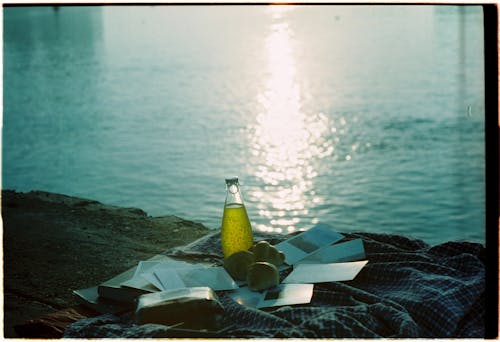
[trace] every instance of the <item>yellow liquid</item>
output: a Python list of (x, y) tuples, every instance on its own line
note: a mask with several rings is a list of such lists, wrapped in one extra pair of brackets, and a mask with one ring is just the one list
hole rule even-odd
[(240, 204), (229, 204), (224, 207), (224, 211), (222, 220), (221, 233), (222, 250), (225, 258), (229, 257), (232, 254), (244, 250), (248, 250), (253, 244), (253, 237), (251, 225), (244, 205)]

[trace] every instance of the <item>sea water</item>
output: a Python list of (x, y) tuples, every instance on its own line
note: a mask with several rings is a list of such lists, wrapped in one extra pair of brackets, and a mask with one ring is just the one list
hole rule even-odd
[(329, 223), (338, 230), (401, 234), (421, 239), (433, 244), (450, 240), (468, 240), (484, 242), (485, 204), (483, 17), (480, 6), (166, 6), (32, 7), (4, 8), (2, 188), (26, 191), (37, 189), (94, 199), (112, 205), (140, 207), (153, 216), (172, 214), (202, 223), (213, 229), (220, 228), (225, 191), (224, 178), (238, 174), (243, 187), (248, 214), (255, 230), (285, 233), (308, 228), (318, 222)]

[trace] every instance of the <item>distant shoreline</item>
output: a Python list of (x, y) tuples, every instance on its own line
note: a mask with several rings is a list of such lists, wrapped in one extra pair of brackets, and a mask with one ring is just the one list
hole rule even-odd
[(174, 246), (183, 245), (213, 231), (200, 224), (174, 216), (150, 217), (142, 209), (111, 206), (93, 200), (40, 191), (33, 191), (24, 193), (11, 190), (2, 190), (3, 249), (4, 263), (4, 337), (16, 337), (13, 326), (34, 318), (77, 303), (72, 291), (78, 289), (93, 286), (125, 270), (138, 262)]

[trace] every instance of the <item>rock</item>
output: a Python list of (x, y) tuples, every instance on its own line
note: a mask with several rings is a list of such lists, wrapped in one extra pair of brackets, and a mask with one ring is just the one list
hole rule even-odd
[(174, 216), (150, 217), (140, 209), (126, 208), (105, 205), (96, 201), (41, 191), (22, 193), (9, 190), (2, 190), (3, 247), (4, 261), (5, 337), (17, 337), (12, 326), (51, 312), (77, 304), (73, 290), (94, 286), (126, 270), (141, 261), (147, 259), (172, 247), (183, 245), (209, 233), (209, 229), (200, 224)]

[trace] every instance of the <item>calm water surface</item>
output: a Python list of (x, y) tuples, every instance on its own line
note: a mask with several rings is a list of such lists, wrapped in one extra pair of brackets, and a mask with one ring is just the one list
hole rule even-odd
[(139, 207), (154, 216), (173, 214), (202, 223), (211, 228), (219, 228), (225, 195), (224, 177), (238, 175), (254, 230), (286, 232), (307, 228), (319, 221), (329, 223), (340, 231), (360, 231), (404, 234), (433, 243), (463, 239), (484, 242), (485, 206), (484, 187), (484, 108), (482, 14), (480, 6), (338, 6), (108, 7), (37, 7), (4, 9), (3, 187), (23, 191), (38, 189), (95, 199), (108, 204)]

